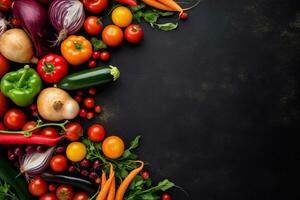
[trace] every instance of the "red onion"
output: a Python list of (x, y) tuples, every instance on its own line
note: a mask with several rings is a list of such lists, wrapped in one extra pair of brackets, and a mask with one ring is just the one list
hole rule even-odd
[(4, 33), (6, 30), (8, 22), (5, 20), (5, 16), (1, 11), (0, 13), (0, 34), (1, 36), (3, 32)]
[(77, 32), (81, 28), (83, 24), (85, 19), (85, 15), (84, 10), (82, 3), (78, 0), (54, 0), (51, 4), (48, 12), (50, 20), (53, 26), (59, 33), (59, 35), (57, 39), (57, 43), (58, 43), (64, 39), (65, 39), (68, 34), (72, 34)]
[(22, 28), (25, 30), (30, 37), (34, 45), (36, 52), (37, 57), (41, 57), (46, 54), (50, 52), (50, 39), (48, 34), (52, 32), (49, 29), (46, 9), (39, 3), (34, 0), (15, 0), (13, 4), (13, 16), (20, 20)]

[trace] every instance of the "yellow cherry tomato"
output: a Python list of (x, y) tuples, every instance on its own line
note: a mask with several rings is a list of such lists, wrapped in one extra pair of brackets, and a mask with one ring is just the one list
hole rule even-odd
[(132, 20), (132, 14), (130, 10), (126, 7), (122, 6), (118, 6), (120, 7), (115, 8), (112, 13), (112, 20), (114, 24), (120, 27), (125, 27), (131, 24)]
[(125, 146), (123, 141), (120, 137), (114, 136), (109, 136), (104, 140), (102, 144), (102, 148), (103, 154), (107, 157), (111, 159), (116, 159), (120, 157), (124, 152)]
[(61, 47), (61, 52), (63, 56), (70, 64), (75, 65), (79, 65), (89, 60), (92, 55), (93, 51), (92, 45), (89, 40), (82, 36), (78, 36), (72, 35), (70, 36), (62, 42)]
[(66, 153), (68, 159), (73, 162), (78, 162), (84, 159), (87, 153), (87, 151), (86, 147), (83, 143), (79, 142), (72, 142), (67, 146)]

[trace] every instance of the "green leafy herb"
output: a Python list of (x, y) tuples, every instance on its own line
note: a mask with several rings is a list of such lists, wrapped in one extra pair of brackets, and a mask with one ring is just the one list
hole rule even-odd
[(95, 51), (96, 51), (107, 48), (106, 44), (101, 40), (96, 38), (97, 37), (92, 37), (91, 40), (94, 50)]
[(0, 181), (0, 200), (8, 200), (6, 199), (14, 200), (18, 200), (17, 196), (14, 193), (11, 189), (11, 186), (5, 182), (4, 181)]
[(168, 31), (176, 29), (178, 27), (178, 23), (171, 23), (157, 24), (158, 23), (154, 24), (160, 29), (164, 31)]

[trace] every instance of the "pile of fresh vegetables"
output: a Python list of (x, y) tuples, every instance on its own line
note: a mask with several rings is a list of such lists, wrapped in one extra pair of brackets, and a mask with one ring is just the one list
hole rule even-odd
[[(99, 89), (108, 84), (112, 84), (120, 78), (120, 71), (116, 66), (105, 64), (110, 58), (110, 49), (122, 44), (124, 39), (130, 43), (139, 43), (145, 34), (140, 23), (147, 22), (154, 28), (166, 31), (175, 30), (178, 26), (178, 19), (186, 20), (188, 16), (186, 11), (196, 6), (200, 1), (187, 8), (183, 8), (173, 0), (80, 0), (0, 0), (0, 200), (8, 199), (17, 200), (39, 199), (44, 200), (85, 200), (89, 199), (104, 200), (153, 200), (157, 199), (170, 200), (171, 196), (166, 191), (176, 185), (166, 179), (156, 184), (152, 184), (148, 170), (144, 169), (144, 164), (133, 151), (139, 146), (140, 136), (136, 137), (128, 146), (119, 136), (111, 135), (107, 137), (107, 130), (99, 123), (94, 123), (85, 130), (81, 124), (82, 120), (86, 119), (91, 120), (95, 115), (100, 114), (103, 108), (97, 104), (94, 97)], [(161, 23), (160, 19), (165, 18), (174, 22)]]

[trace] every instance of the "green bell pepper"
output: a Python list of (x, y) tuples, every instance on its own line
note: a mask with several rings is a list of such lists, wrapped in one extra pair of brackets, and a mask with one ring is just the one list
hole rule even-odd
[(27, 65), (23, 67), (25, 68), (19, 69), (19, 70), (7, 73), (1, 80), (0, 88), (3, 94), (8, 97), (17, 105), (23, 107), (30, 105), (33, 101), (35, 96), (39, 93), (42, 88), (42, 81), (40, 77), (37, 72), (33, 69), (28, 66), (30, 65)]

